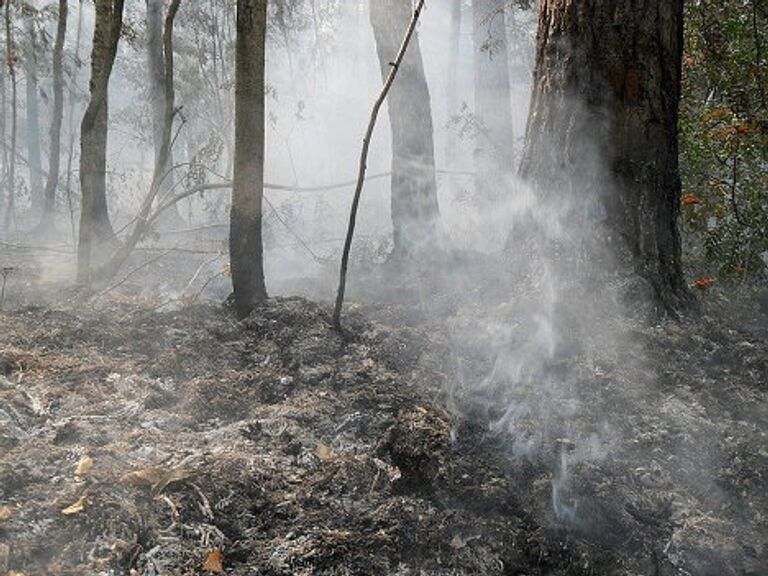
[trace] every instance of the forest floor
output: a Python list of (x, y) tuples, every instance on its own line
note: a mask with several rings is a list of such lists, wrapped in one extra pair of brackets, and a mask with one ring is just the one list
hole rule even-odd
[[(300, 298), (277, 298), (238, 323), (221, 305), (192, 303), (165, 308), (116, 289), (91, 305), (79, 295), (62, 293), (38, 305), (31, 292), (8, 301), (0, 322), (0, 575), (103, 575), (224, 574), (233, 575), (536, 575), (765, 575), (768, 570), (768, 324), (752, 307), (741, 316), (719, 304), (685, 320), (656, 323), (622, 321), (610, 334), (621, 341), (621, 354), (578, 350), (549, 362), (545, 380), (535, 392), (524, 386), (501, 388), (486, 374), (499, 372), (499, 334), (487, 329), (489, 316), (505, 319), (504, 302), (480, 310), (432, 297), (429, 309), (396, 301), (351, 306), (344, 337), (331, 329), (328, 306)], [(521, 335), (514, 333), (501, 339), (505, 347)]]

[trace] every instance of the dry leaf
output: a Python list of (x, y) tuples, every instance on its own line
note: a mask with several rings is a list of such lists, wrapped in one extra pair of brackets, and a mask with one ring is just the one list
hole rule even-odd
[(86, 505), (87, 499), (87, 495), (83, 495), (78, 501), (62, 510), (63, 515), (70, 515), (75, 514), (84, 510)]
[(84, 476), (88, 474), (92, 470), (93, 466), (93, 460), (87, 455), (83, 455), (80, 460), (74, 472), (76, 476)]
[(218, 550), (211, 550), (208, 554), (203, 564), (202, 569), (205, 571), (212, 573), (220, 574), (224, 573), (223, 564), (222, 565), (223, 558), (223, 554)]
[(711, 277), (704, 277), (694, 280), (693, 285), (700, 290), (705, 290), (709, 288), (716, 282), (715, 278)]
[(194, 471), (182, 468), (174, 468), (161, 477), (152, 487), (151, 493), (153, 497), (158, 495), (168, 486), (173, 483), (185, 480), (195, 475)]
[(315, 453), (317, 457), (324, 461), (328, 460), (334, 457), (334, 453), (332, 449), (326, 445), (322, 443), (318, 443), (316, 446)]
[(6, 506), (0, 506), (0, 521), (4, 521), (8, 520), (12, 515), (13, 517), (14, 512), (13, 508)]
[(166, 474), (166, 470), (163, 467), (157, 466), (131, 472), (124, 475), (119, 479), (121, 483), (136, 487), (150, 487), (154, 485)]

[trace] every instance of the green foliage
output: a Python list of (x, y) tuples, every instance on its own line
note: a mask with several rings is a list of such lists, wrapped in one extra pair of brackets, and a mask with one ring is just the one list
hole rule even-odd
[(768, 23), (768, 3), (763, 0), (696, 0), (686, 3), (686, 48), (683, 66), (683, 97), (681, 111), (681, 164), (683, 184), (682, 206), (688, 263), (697, 273), (718, 275), (722, 280), (765, 276), (768, 263), (768, 124), (766, 50)]

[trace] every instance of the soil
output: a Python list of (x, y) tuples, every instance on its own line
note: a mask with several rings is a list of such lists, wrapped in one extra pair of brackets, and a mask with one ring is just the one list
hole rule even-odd
[[(496, 337), (483, 328), (489, 315), (505, 320), (503, 303), (484, 312), (432, 299), (428, 316), (422, 307), (394, 302), (351, 306), (342, 336), (330, 328), (329, 306), (298, 298), (273, 298), (240, 323), (221, 305), (189, 303), (168, 310), (114, 289), (95, 306), (72, 294), (41, 306), (14, 301), (0, 317), (0, 574), (50, 575), (353, 575), (768, 575), (768, 324), (762, 316), (741, 317), (719, 305), (680, 321), (648, 322), (624, 321), (609, 332), (622, 338), (621, 354), (579, 349), (556, 359), (547, 371), (558, 385), (539, 382), (537, 391), (504, 388), (486, 375), (500, 355), (489, 353)], [(510, 407), (525, 406), (517, 416)]]

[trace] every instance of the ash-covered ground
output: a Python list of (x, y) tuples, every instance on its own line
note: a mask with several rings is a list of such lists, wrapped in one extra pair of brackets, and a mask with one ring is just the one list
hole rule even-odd
[[(570, 334), (568, 351), (548, 359), (546, 372), (521, 366), (498, 350), (528, 342), (531, 328), (504, 294), (449, 295), (377, 302), (359, 286), (346, 321), (344, 337), (331, 330), (328, 306), (299, 298), (274, 298), (240, 323), (220, 304), (176, 304), (172, 309), (126, 295), (130, 281), (93, 301), (75, 293), (60, 294), (42, 306), (16, 288), (0, 317), (0, 574), (102, 575), (225, 574), (234, 575), (386, 574), (441, 575), (768, 575), (768, 328), (758, 309), (712, 304), (680, 321), (616, 320), (604, 339), (579, 347), (586, 334)], [(488, 328), (497, 325), (509, 327), (502, 335)]]

